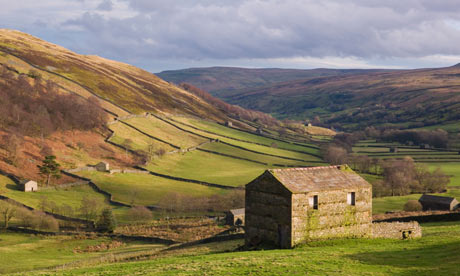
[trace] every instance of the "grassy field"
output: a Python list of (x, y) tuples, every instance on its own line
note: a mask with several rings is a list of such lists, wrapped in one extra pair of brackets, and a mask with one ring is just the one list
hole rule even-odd
[(432, 170), (433, 170), (439, 167), (440, 168), (448, 175), (451, 176), (450, 182), (449, 185), (452, 186), (460, 186), (460, 162), (454, 163), (455, 162), (449, 163), (445, 163), (440, 162), (436, 163), (427, 163), (426, 165)]
[(150, 205), (154, 205), (158, 203), (160, 199), (169, 193), (177, 193), (192, 196), (209, 196), (215, 194), (224, 192), (222, 189), (214, 188), (196, 184), (179, 181), (171, 180), (147, 174), (115, 174), (111, 175), (106, 173), (96, 172), (81, 172), (80, 175), (90, 178), (99, 187), (113, 195), (113, 199), (127, 204)]
[[(377, 198), (373, 198), (373, 213), (376, 214), (380, 213), (384, 213), (388, 211), (402, 211), (404, 205), (407, 201), (412, 199), (417, 200), (420, 198), (421, 194), (410, 194), (412, 195), (401, 196), (385, 197)], [(438, 194), (436, 195), (454, 197), (460, 200), (460, 190), (454, 189), (449, 189), (446, 193)]]
[(262, 153), (265, 153), (280, 156), (299, 159), (309, 161), (317, 161), (321, 159), (319, 158), (308, 154), (309, 152), (314, 154), (318, 152), (318, 150), (309, 148), (303, 147), (303, 151), (308, 153), (306, 154), (304, 153), (295, 152), (282, 149), (275, 147), (259, 145), (242, 141), (238, 141), (233, 139), (227, 138), (191, 128), (181, 124), (181, 128), (191, 131), (194, 133), (198, 134), (214, 139), (218, 139), (221, 141), (234, 145), (239, 146), (244, 148)]
[(454, 222), (447, 223), (422, 224), (424, 238), (406, 241), (385, 239), (343, 239), (314, 242), (291, 250), (272, 250), (228, 252), (244, 242), (230, 242), (215, 244), (221, 247), (221, 253), (209, 253), (210, 249), (202, 248), (213, 246), (207, 245), (192, 247), (164, 257), (146, 261), (126, 263), (110, 264), (59, 271), (53, 271), (58, 275), (230, 275), (454, 275), (460, 275), (458, 267), (460, 260), (460, 222)]
[(96, 192), (90, 187), (87, 185), (78, 186), (66, 188), (59, 188), (33, 192), (25, 192), (18, 190), (16, 185), (12, 181), (12, 180), (4, 176), (0, 175), (0, 194), (1, 194), (33, 208), (38, 208), (43, 197), (45, 197), (50, 201), (55, 202), (58, 206), (62, 206), (64, 204), (68, 205), (77, 210), (81, 205), (81, 200), (85, 197), (93, 198), (105, 205), (110, 206), (106, 203), (104, 195)]
[[(97, 252), (74, 252), (74, 250), (84, 250), (91, 246), (101, 245), (103, 243), (109, 244), (112, 240), (108, 238), (102, 237), (91, 239), (84, 239), (68, 236), (44, 236), (23, 234), (7, 232), (0, 232), (0, 273), (10, 273), (17, 272), (21, 275), (27, 271), (48, 268), (75, 262), (88, 262), (92, 259), (106, 258), (110, 259), (113, 255), (127, 253), (132, 253), (137, 251), (156, 250), (163, 248), (163, 245), (151, 244), (144, 244), (136, 242), (124, 244), (120, 247), (108, 250), (104, 250)], [(38, 272), (29, 272), (32, 275)]]
[(124, 124), (120, 123), (116, 123), (111, 125), (110, 124), (110, 129), (114, 131), (114, 135), (111, 139), (111, 141), (117, 144), (124, 145), (129, 138), (133, 142), (129, 144), (130, 148), (134, 150), (143, 150), (147, 152), (149, 145), (153, 145), (155, 150), (163, 149), (167, 152), (175, 149), (169, 145), (153, 139), (147, 136)]
[(163, 156), (162, 158), (156, 159), (147, 166), (149, 170), (160, 173), (170, 175), (208, 182), (230, 186), (241, 186), (246, 184), (262, 173), (268, 167), (264, 165), (251, 162), (208, 153), (200, 151), (193, 151), (182, 154), (174, 154)]
[(313, 163), (291, 160), (285, 159), (277, 157), (269, 156), (255, 153), (247, 151), (237, 148), (221, 143), (209, 143), (200, 147), (200, 148), (221, 153), (239, 157), (257, 161), (267, 163), (271, 165), (276, 164), (288, 165), (297, 166), (309, 166), (317, 164)]
[(199, 120), (183, 117), (174, 117), (175, 120), (191, 125), (202, 130), (212, 132), (218, 135), (222, 135), (241, 140), (263, 144), (267, 146), (271, 146), (273, 142), (277, 144), (278, 148), (283, 149), (295, 150), (300, 151), (306, 151), (310, 150), (312, 153), (316, 153), (319, 151), (316, 149), (311, 149), (293, 144), (285, 142), (279, 141), (253, 134), (220, 125), (214, 122), (207, 121), (203, 120)]
[(154, 117), (150, 116), (146, 118), (133, 118), (125, 121), (126, 122), (147, 133), (153, 136), (168, 142), (176, 146), (183, 148), (193, 147), (208, 140), (198, 136), (189, 134), (174, 127)]

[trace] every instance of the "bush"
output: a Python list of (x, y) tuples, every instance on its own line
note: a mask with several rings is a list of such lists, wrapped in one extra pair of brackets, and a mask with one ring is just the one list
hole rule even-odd
[(423, 209), (423, 208), (421, 204), (418, 200), (408, 200), (406, 204), (404, 206), (404, 211), (422, 211)]
[(147, 208), (143, 206), (133, 206), (128, 212), (128, 216), (130, 220), (137, 221), (142, 221), (151, 220), (152, 218), (152, 212)]

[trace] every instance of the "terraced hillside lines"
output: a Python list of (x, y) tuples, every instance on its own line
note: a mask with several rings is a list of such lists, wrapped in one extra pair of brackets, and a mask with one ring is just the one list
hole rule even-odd
[(298, 166), (298, 167), (307, 166), (311, 165), (312, 163), (293, 160), (286, 159), (255, 153), (245, 150), (240, 149), (226, 144), (220, 143), (209, 143), (199, 147), (201, 149), (216, 152), (220, 154), (225, 154), (231, 156), (235, 156), (240, 158), (244, 158), (246, 159), (265, 163), (272, 166), (275, 165)]
[(131, 149), (135, 150), (139, 150), (148, 151), (149, 146), (153, 146), (155, 150), (163, 149), (167, 152), (171, 151), (177, 148), (170, 144), (166, 142), (161, 141), (160, 139), (156, 139), (151, 136), (147, 136), (126, 124), (121, 121), (120, 122), (112, 124), (109, 127), (114, 133), (110, 140), (110, 141), (120, 145), (128, 145)]
[(201, 151), (192, 151), (182, 154), (178, 154), (166, 155), (148, 164), (146, 168), (151, 171), (172, 176), (180, 176), (185, 178), (228, 186), (236, 187), (245, 185), (262, 173), (268, 166), (252, 162), (240, 160)]
[(114, 200), (131, 205), (155, 206), (167, 195), (173, 193), (199, 197), (225, 193), (225, 190), (187, 182), (173, 180), (160, 177), (149, 174), (134, 174), (128, 173), (111, 175), (106, 173), (96, 172), (80, 172), (79, 175), (89, 178), (103, 190), (112, 194)]
[(133, 118), (124, 121), (148, 134), (164, 141), (167, 141), (172, 144), (181, 148), (187, 148), (194, 147), (203, 143), (209, 141), (209, 140), (180, 130), (167, 123), (152, 116), (145, 118)]
[[(206, 137), (210, 139), (216, 139), (230, 146), (260, 154), (270, 155), (274, 157), (293, 160), (297, 161), (301, 161), (322, 162), (320, 158), (311, 154), (307, 154), (286, 150), (273, 147), (263, 146), (252, 143), (245, 142), (239, 141), (221, 136), (212, 134), (199, 130), (181, 124), (180, 128), (187, 132), (192, 133), (201, 137)], [(169, 123), (174, 124), (174, 121)]]
[(190, 118), (180, 117), (175, 117), (170, 119), (187, 126), (192, 128), (196, 130), (200, 130), (207, 133), (220, 136), (229, 139), (271, 147), (274, 144), (281, 149), (311, 154), (318, 154), (318, 148), (317, 146), (305, 144), (305, 146), (300, 146), (295, 144), (282, 141), (278, 139), (276, 140), (259, 135), (254, 134), (233, 128), (220, 125), (216, 123), (203, 120), (195, 120)]
[[(64, 188), (60, 188), (45, 190), (34, 192), (24, 192), (17, 189), (17, 185), (10, 179), (4, 176), (0, 175), (0, 194), (17, 201), (25, 205), (39, 210), (40, 204), (43, 198), (55, 203), (59, 206), (61, 206), (65, 204), (77, 210), (81, 204), (81, 200), (85, 197), (95, 198), (106, 206), (110, 206), (106, 202), (105, 196), (93, 190), (90, 186), (86, 185)], [(56, 211), (59, 215), (60, 210)]]

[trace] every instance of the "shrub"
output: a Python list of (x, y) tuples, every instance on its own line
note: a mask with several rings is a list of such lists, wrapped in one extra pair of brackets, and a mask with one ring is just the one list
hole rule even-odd
[(134, 206), (128, 211), (128, 215), (130, 220), (139, 221), (151, 220), (152, 218), (152, 212), (147, 208), (143, 206)]
[(418, 200), (408, 200), (404, 206), (404, 211), (422, 211), (423, 209), (422, 205), (421, 204)]

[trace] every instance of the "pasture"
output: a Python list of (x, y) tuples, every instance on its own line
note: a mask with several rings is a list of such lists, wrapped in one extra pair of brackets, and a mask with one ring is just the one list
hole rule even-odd
[(238, 246), (242, 245), (244, 241), (226, 242), (194, 246), (183, 249), (170, 251), (166, 256), (157, 255), (151, 260), (136, 262), (106, 264), (93, 267), (89, 267), (52, 271), (58, 275), (179, 275), (312, 275), (459, 275), (458, 264), (460, 260), (460, 222), (455, 222), (422, 224), (424, 236), (420, 239), (409, 240), (371, 239), (337, 239), (313, 242), (293, 249), (281, 250), (277, 249), (252, 251), (235, 251)]

